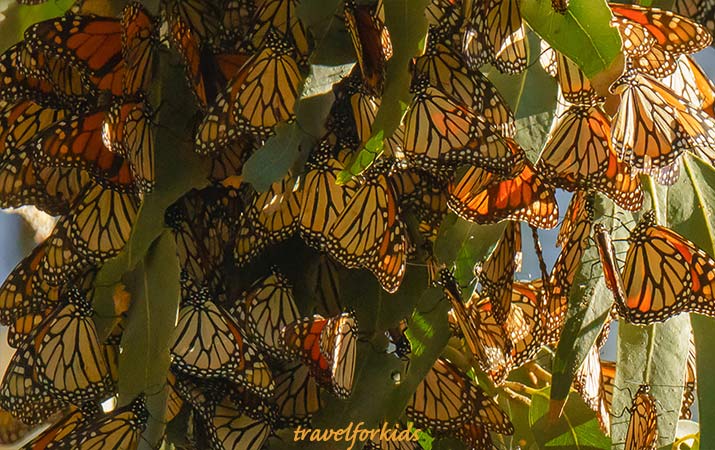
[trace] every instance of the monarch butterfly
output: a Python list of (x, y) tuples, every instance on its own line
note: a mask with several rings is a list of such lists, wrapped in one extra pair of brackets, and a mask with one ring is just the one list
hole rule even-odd
[(647, 8), (636, 5), (615, 4), (611, 3), (609, 6), (616, 17), (627, 20), (632, 23), (640, 25), (642, 33), (650, 33), (661, 47), (667, 52), (675, 54), (690, 54), (695, 53), (707, 47), (712, 41), (712, 37), (705, 28), (684, 17), (669, 11), (651, 7)]
[(638, 74), (631, 70), (614, 84), (615, 89), (621, 96), (621, 102), (613, 121), (612, 143), (621, 158), (630, 163), (636, 170), (660, 176), (664, 181), (673, 182), (677, 179), (677, 174), (671, 177), (667, 173), (684, 150), (700, 147), (711, 151), (715, 146), (715, 124), (709, 116), (689, 106), (686, 100), (676, 95), (660, 82), (645, 74)]
[(234, 249), (234, 256), (237, 264), (242, 265), (247, 263), (267, 246), (284, 240), (290, 237), (297, 231), (298, 227), (302, 195), (299, 186), (298, 180), (289, 173), (282, 179), (273, 183), (267, 191), (262, 193), (256, 193), (240, 220), (239, 230)]
[(86, 274), (88, 268), (92, 265), (78, 253), (67, 233), (67, 224), (63, 221), (56, 224), (50, 235), (46, 240), (44, 244), (46, 248), (40, 264), (38, 276), (49, 285), (61, 287), (68, 283), (74, 282), (82, 274)]
[(284, 359), (285, 353), (281, 340), (281, 329), (288, 324), (294, 322), (299, 319), (299, 312), (294, 300), (292, 286), (284, 275), (276, 268), (271, 268), (271, 274), (256, 281), (238, 300), (233, 312), (245, 329), (253, 342), (273, 358)]
[(238, 132), (253, 134), (262, 139), (268, 137), (279, 122), (289, 121), (294, 119), (294, 109), (302, 76), (288, 44), (272, 34), (267, 38), (266, 44), (261, 50), (247, 61), (229, 82), (226, 88), (220, 92), (215, 105), (211, 107), (196, 132), (196, 143), (200, 152), (209, 153), (238, 138)]
[(112, 392), (114, 387), (92, 317), (93, 311), (88, 302), (78, 290), (71, 290), (65, 296), (66, 304), (57, 307), (53, 313), (40, 325), (25, 346), (17, 350), (15, 358), (27, 358), (28, 353), (34, 354), (35, 362), (34, 369), (37, 377), (52, 393), (65, 401), (74, 403), (101, 399)]
[(316, 312), (324, 316), (332, 316), (340, 314), (344, 309), (341, 304), (340, 299), (340, 280), (339, 265), (332, 258), (325, 254), (321, 253), (308, 268), (306, 278), (309, 287), (317, 298)]
[(485, 428), (501, 434), (513, 434), (514, 430), (513, 426), (505, 412), (482, 389), (463, 374), (450, 362), (442, 358), (438, 358), (430, 371), (418, 386), (416, 391), (406, 408), (407, 417), (415, 422), (416, 426), (429, 428), (436, 432), (446, 432), (453, 431), (467, 422), (474, 421), (481, 425)]
[(226, 43), (230, 46), (237, 47), (243, 45), (242, 39), (246, 36), (249, 36), (254, 25), (252, 21), (258, 6), (251, 0), (230, 0), (223, 5), (223, 16), (221, 22), (221, 41)]
[(567, 214), (569, 221), (568, 228), (572, 231), (562, 243), (562, 249), (553, 266), (548, 283), (548, 303), (545, 316), (545, 346), (557, 341), (563, 325), (568, 307), (568, 296), (581, 261), (591, 230), (591, 225), (593, 218), (593, 205), (590, 197), (582, 196), (574, 196), (569, 209), (573, 208), (571, 215)]
[(70, 413), (62, 417), (39, 435), (21, 448), (24, 450), (39, 450), (50, 449), (58, 445), (73, 432), (79, 428), (101, 417), (102, 412), (99, 405), (94, 402), (86, 402), (78, 408), (74, 408)]
[(512, 364), (513, 368), (517, 368), (534, 358), (541, 347), (545, 345), (544, 336), (551, 331), (547, 327), (551, 325), (545, 321), (545, 311), (547, 298), (543, 280), (538, 279), (526, 282), (513, 282), (512, 287), (511, 309), (504, 326), (513, 348)]
[(45, 77), (41, 77), (25, 74), (20, 70), (21, 64), (20, 60), (23, 44), (19, 42), (0, 55), (0, 92), (0, 96), (8, 106), (24, 100), (30, 100), (44, 107), (55, 109), (60, 107), (75, 111), (81, 111), (87, 108), (87, 101), (81, 97), (74, 98), (74, 102), (69, 101), (64, 92), (58, 91), (53, 83)]
[[(195, 283), (197, 288), (206, 288), (221, 301), (225, 290), (224, 283), (219, 268), (224, 260), (227, 247), (232, 245), (236, 232), (232, 217), (238, 217), (243, 201), (235, 189), (218, 185), (212, 185), (203, 189), (190, 191), (165, 211), (165, 223), (173, 230), (180, 265), (185, 275), (185, 288), (188, 281)], [(185, 297), (191, 292), (184, 292)]]
[(32, 352), (28, 352), (22, 358), (16, 354), (12, 359), (5, 372), (0, 389), (0, 406), (28, 425), (32, 425), (41, 423), (65, 407), (66, 403), (48, 390), (38, 379), (34, 371), (36, 361)]
[(656, 443), (658, 435), (656, 408), (656, 400), (650, 392), (650, 386), (641, 384), (634, 398), (630, 409), (631, 415), (627, 431), (625, 442), (625, 450), (653, 450), (657, 448)]
[(31, 79), (36, 78), (49, 84), (52, 88), (56, 97), (60, 98), (64, 106), (75, 101), (84, 106), (91, 104), (91, 97), (96, 97), (99, 93), (98, 85), (110, 82), (110, 91), (114, 82), (119, 82), (121, 77), (116, 77), (114, 72), (110, 72), (107, 79), (94, 77), (78, 66), (70, 64), (64, 59), (59, 56), (35, 49), (22, 42), (16, 47), (19, 51), (16, 62), (19, 73)]
[(81, 16), (69, 14), (60, 18), (47, 20), (33, 25), (25, 31), (25, 43), (33, 50), (57, 57), (81, 71), (88, 74), (91, 84), (100, 90), (106, 90), (115, 95), (122, 95), (122, 85), (125, 68), (122, 59), (121, 23), (118, 19), (88, 15)]
[(43, 243), (38, 246), (11, 271), (0, 288), (0, 323), (8, 326), (20, 318), (52, 304), (56, 305), (60, 296), (60, 289), (42, 282), (37, 274), (47, 250), (47, 244)]
[(470, 167), (455, 184), (450, 187), (448, 205), (456, 214), (466, 220), (477, 223), (494, 223), (503, 220), (527, 221), (532, 226), (549, 229), (555, 227), (558, 221), (558, 206), (556, 202), (554, 190), (543, 181), (539, 174), (535, 172), (530, 162), (524, 160), (524, 167), (516, 177), (504, 180), (479, 167)]
[(425, 74), (428, 78), (431, 85), (436, 87), (461, 104), (471, 110), (481, 114), (488, 123), (505, 137), (512, 137), (516, 131), (513, 114), (500, 94), (490, 81), (478, 71), (468, 69), (464, 63), (462, 55), (447, 45), (429, 40), (424, 56), (416, 58), (414, 67), (417, 72)]
[(686, 362), (685, 385), (683, 393), (683, 399), (681, 409), (680, 418), (688, 420), (691, 419), (692, 413), (690, 409), (695, 400), (695, 392), (697, 384), (697, 374), (696, 351), (694, 336), (691, 330), (689, 341), (688, 354)]
[(258, 450), (262, 448), (264, 443), (273, 431), (269, 422), (260, 417), (252, 417), (250, 411), (246, 411), (226, 397), (214, 409), (212, 418), (208, 423), (209, 435), (213, 443), (213, 448), (231, 448), (251, 450)]
[(715, 34), (715, 4), (710, 0), (676, 0), (673, 4), (673, 11), (678, 14), (692, 18), (706, 27), (711, 34)]
[(154, 181), (154, 139), (152, 125), (152, 112), (149, 104), (141, 98), (138, 102), (129, 101), (115, 103), (107, 114), (102, 125), (102, 139), (105, 147), (117, 153), (127, 160), (131, 166), (132, 176), (140, 190), (148, 193), (153, 189)]
[(363, 81), (369, 92), (378, 96), (381, 95), (384, 83), (385, 71), (385, 65), (392, 55), (392, 45), (389, 32), (384, 23), (384, 7), (381, 0), (374, 5), (356, 4), (355, 0), (345, 0), (344, 14), (346, 26), (349, 32), (356, 52), (358, 65), (362, 74)]
[(301, 319), (284, 327), (282, 333), (286, 349), (290, 356), (301, 358), (309, 367), (318, 384), (328, 388), (340, 398), (347, 398), (351, 394), (355, 366), (357, 331), (357, 323), (352, 313), (344, 313), (327, 319), (319, 315)]
[(521, 270), (521, 226), (519, 222), (509, 221), (501, 237), (494, 248), (479, 269), (478, 277), (482, 287), (481, 294), (491, 299), (492, 312), (497, 323), (502, 324), (506, 321), (511, 305), (511, 296), (513, 278), (515, 273)]
[(212, 158), (209, 179), (213, 181), (222, 181), (230, 177), (240, 175), (244, 164), (248, 158), (257, 147), (256, 141), (249, 135), (243, 135), (242, 138), (226, 146)]
[(321, 392), (316, 381), (310, 374), (310, 368), (299, 362), (290, 362), (281, 366), (274, 372), (276, 384), (275, 397), (278, 419), (275, 427), (280, 428), (285, 426), (292, 427), (300, 425), (305, 426), (310, 422), (312, 415), (319, 411), (325, 402), (321, 397)]
[(116, 184), (99, 184), (91, 183), (84, 189), (69, 215), (59, 220), (67, 224), (68, 235), (76, 249), (91, 262), (100, 262), (116, 255), (123, 249), (130, 236), (140, 203), (139, 199), (132, 189), (126, 191), (116, 187)]
[(184, 401), (181, 395), (180, 395), (176, 386), (177, 384), (176, 376), (173, 372), (169, 371), (167, 375), (167, 381), (168, 389), (164, 419), (167, 423), (173, 420), (181, 411), (184, 405)]
[(355, 192), (328, 232), (327, 246), (330, 253), (347, 268), (366, 268), (374, 273), (384, 290), (394, 293), (400, 286), (406, 267), (406, 248), (405, 227), (399, 216), (400, 212), (395, 193), (387, 177), (383, 173), (369, 178)]
[(565, 100), (570, 103), (580, 105), (592, 105), (603, 100), (595, 91), (590, 81), (575, 63), (562, 53), (555, 51), (556, 55), (556, 67), (558, 83)]
[(221, 14), (219, 6), (211, 2), (207, 2), (199, 0), (172, 0), (166, 5), (167, 19), (169, 23), (183, 22), (189, 32), (197, 37), (197, 39), (203, 42), (208, 42), (217, 37), (221, 25), (220, 21)]
[(407, 359), (409, 354), (412, 352), (412, 345), (406, 333), (408, 326), (406, 319), (402, 319), (397, 326), (389, 328), (384, 332), (389, 341), (387, 349), (387, 352), (392, 354), (401, 359)]
[(700, 109), (711, 117), (715, 117), (715, 86), (691, 56), (681, 56), (678, 60), (678, 70), (670, 77), (664, 79), (661, 81), (675, 92), (682, 92), (682, 96), (689, 101), (691, 105)]
[(179, 54), (182, 59), (188, 83), (201, 109), (205, 111), (211, 104), (215, 103), (219, 91), (223, 89), (228, 81), (234, 76), (250, 56), (240, 52), (215, 53), (214, 49), (203, 42), (191, 25), (179, 16), (174, 16), (169, 19), (169, 41), (171, 45)]
[(610, 406), (605, 397), (604, 380), (598, 345), (594, 345), (589, 351), (574, 378), (574, 387), (579, 393), (588, 407), (595, 412), (601, 428), (603, 431), (610, 430)]
[(625, 290), (617, 263), (617, 257), (611, 240), (611, 236), (602, 224), (598, 223), (594, 225), (594, 237), (599, 256), (603, 269), (605, 281), (607, 288), (611, 290), (617, 302), (625, 303)]
[(89, 181), (88, 173), (77, 169), (69, 168), (47, 167), (33, 161), (26, 151), (14, 151), (5, 156), (0, 163), (0, 207), (17, 207), (30, 204), (49, 214), (56, 215), (67, 214), (78, 195)]
[[(457, 103), (438, 89), (430, 86), (425, 76), (419, 76), (415, 83), (415, 95), (405, 117), (405, 140), (404, 149), (406, 157), (417, 166), (429, 170), (440, 169), (440, 166), (467, 163), (477, 164), (493, 172), (507, 176), (520, 168), (523, 157), (521, 152), (514, 153), (504, 139), (490, 128), (486, 121)], [(440, 118), (439, 122), (433, 122), (436, 117)]]
[(42, 322), (52, 312), (53, 308), (46, 308), (46, 309), (31, 313), (24, 316), (20, 317), (10, 325), (7, 331), (7, 342), (9, 346), (17, 349), (21, 347), (27, 339)]
[(296, 0), (268, 0), (259, 5), (252, 20), (254, 24), (253, 32), (249, 33), (248, 46), (257, 49), (262, 47), (272, 33), (285, 40), (297, 49), (300, 59), (304, 60), (310, 54), (311, 44), (307, 36), (305, 27), (298, 17), (297, 8), (300, 3)]
[(563, 113), (551, 131), (536, 166), (537, 171), (556, 186), (572, 190), (576, 189), (599, 190), (615, 201), (619, 206), (629, 210), (638, 210), (642, 206), (643, 195), (639, 178), (635, 175), (631, 175), (629, 166), (619, 158), (611, 144), (611, 134), (610, 121), (599, 105), (591, 106), (572, 106)]
[[(351, 182), (341, 186), (336, 183), (338, 174), (344, 167), (342, 161), (323, 154), (324, 148), (319, 148), (317, 160), (308, 162), (303, 189), (303, 196), (300, 217), (300, 230), (301, 236), (307, 244), (320, 250), (327, 241), (329, 232), (348, 203), (355, 193), (355, 183)], [(325, 146), (328, 141), (322, 141), (320, 145)]]
[(386, 424), (381, 431), (385, 429), (385, 437), (380, 436), (373, 438), (367, 441), (364, 450), (422, 450), (423, 448), (416, 440), (420, 434), (412, 426), (406, 427), (401, 424), (397, 424), (394, 428), (387, 428)]
[[(623, 277), (626, 295), (624, 303), (617, 303), (618, 313), (631, 323), (644, 324), (663, 321), (682, 312), (695, 312), (708, 315), (715, 315), (715, 309), (712, 305), (712, 282), (711, 269), (715, 268), (715, 261), (707, 254), (694, 244), (668, 228), (656, 224), (655, 212), (649, 210), (642, 218), (629, 237), (630, 246), (626, 255)], [(673, 282), (665, 284), (656, 281), (653, 273), (666, 273)]]
[[(659, 40), (640, 23), (615, 14), (612, 22), (617, 28), (621, 36), (626, 64), (637, 71), (651, 75), (657, 78), (662, 78), (670, 75), (675, 71), (677, 66), (676, 59), (678, 54), (666, 50), (659, 44)], [(660, 34), (669, 32), (665, 30)]]
[(146, 92), (149, 88), (152, 80), (154, 59), (154, 47), (158, 40), (158, 30), (153, 19), (139, 2), (130, 2), (123, 8), (121, 21), (122, 37), (122, 49), (123, 61), (126, 67), (124, 78), (123, 91), (125, 95), (133, 95), (139, 92)]
[[(506, 378), (513, 367), (514, 347), (507, 331), (508, 327), (504, 324), (497, 322), (493, 314), (493, 304), (490, 298), (481, 296), (475, 292), (465, 306), (466, 312), (471, 321), (475, 326), (475, 334), (479, 343), (477, 347), (478, 351), (475, 356), (480, 366), (496, 385), (501, 384)], [(458, 315), (454, 314), (452, 318), (458, 320)]]
[(181, 371), (190, 375), (205, 378), (225, 377), (238, 383), (261, 396), (269, 395), (274, 390), (274, 383), (269, 370), (260, 353), (258, 353), (247, 343), (238, 327), (224, 310), (210, 299), (205, 289), (197, 295), (185, 300), (179, 312), (179, 320), (173, 335), (173, 344), (171, 348), (172, 364)]
[(463, 2), (460, 0), (431, 0), (426, 8), (425, 13), (429, 27), (428, 40), (428, 46), (437, 42), (446, 44), (451, 47), (453, 43), (459, 44), (461, 41), (461, 36), (460, 29), (464, 21), (463, 8)]
[(82, 450), (88, 450), (98, 448), (112, 450), (133, 449), (137, 448), (143, 432), (146, 427), (149, 415), (146, 407), (144, 394), (140, 394), (128, 404), (113, 411), (81, 425), (62, 439), (49, 442), (46, 448), (50, 449), (56, 446), (63, 449), (65, 445)]
[[(362, 84), (355, 87), (349, 86), (347, 90), (348, 99), (350, 103), (357, 133), (357, 137), (360, 143), (364, 144), (369, 140), (372, 134), (372, 126), (377, 115), (381, 102), (381, 98), (368, 94)], [(404, 126), (402, 125), (396, 128), (391, 136), (384, 141), (384, 151), (386, 156), (399, 159), (404, 159), (403, 147), (404, 145)], [(335, 131), (341, 135), (345, 134), (345, 130), (339, 128)]]
[(476, 69), (487, 63), (491, 63), (500, 71), (506, 73), (517, 73), (523, 71), (527, 64), (527, 49), (526, 32), (516, 0), (490, 0), (485, 2), (477, 2), (473, 4), (473, 9), (464, 42), (464, 51), (467, 57), (467, 61)]
[(444, 293), (452, 306), (449, 317), (452, 324), (456, 324), (455, 328), (460, 330), (468, 349), (479, 362), (482, 367), (492, 378), (497, 384), (505, 379), (511, 365), (512, 347), (502, 326), (496, 322), (490, 312), (490, 305), (480, 301), (479, 296), (475, 293), (467, 304), (463, 303), (460, 289), (453, 274), (448, 269), (441, 269), (439, 273), (439, 278), (437, 283), (441, 285)]
[(86, 170), (98, 179), (107, 180), (114, 176), (119, 176), (119, 182), (131, 185), (134, 181), (131, 177), (129, 163), (122, 157), (111, 152), (104, 144), (102, 135), (106, 113), (100, 109), (86, 115), (74, 115), (59, 121), (44, 129), (34, 141), (34, 147), (33, 158), (40, 164), (63, 167), (71, 167)]

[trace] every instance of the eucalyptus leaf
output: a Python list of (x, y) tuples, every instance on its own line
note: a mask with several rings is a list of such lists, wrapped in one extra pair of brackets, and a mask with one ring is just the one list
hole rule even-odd
[(531, 404), (529, 415), (533, 433), (540, 448), (547, 448), (551, 450), (590, 450), (601, 449), (606, 450), (611, 448), (611, 440), (603, 434), (593, 412), (585, 404), (579, 396), (569, 396), (564, 409), (563, 415), (558, 420), (551, 422), (548, 415), (550, 393), (548, 387), (534, 392), (531, 396)]
[[(152, 244), (144, 260), (138, 263), (135, 270), (126, 276), (128, 290), (132, 296), (132, 303), (123, 333), (121, 345), (122, 351), (119, 356), (119, 405), (126, 404), (141, 392), (147, 394), (147, 406), (150, 413), (149, 423), (143, 435), (142, 446), (152, 449), (163, 437), (165, 424), (162, 420), (165, 414), (167, 390), (166, 380), (170, 364), (170, 355), (169, 351), (180, 299), (179, 278), (179, 264), (176, 255), (176, 246), (172, 232), (166, 231)], [(153, 444), (147, 447), (147, 443)]]
[(621, 41), (618, 31), (610, 26), (611, 12), (605, 0), (570, 0), (567, 11), (563, 14), (556, 12), (550, 2), (539, 0), (519, 0), (521, 15), (533, 30), (553, 47), (574, 61), (589, 78), (609, 69), (615, 61), (621, 50)]

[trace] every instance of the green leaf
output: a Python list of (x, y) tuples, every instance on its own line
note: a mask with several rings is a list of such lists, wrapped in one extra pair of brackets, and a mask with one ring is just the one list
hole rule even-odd
[(434, 250), (435, 255), (439, 261), (448, 265), (455, 263), (455, 275), (460, 285), (465, 285), (474, 279), (474, 265), (486, 257), (490, 248), (495, 244), (500, 237), (506, 224), (505, 222), (487, 225), (479, 225), (461, 219), (454, 214), (450, 214), (444, 218), (440, 228), (438, 237)]
[(134, 271), (126, 276), (128, 289), (132, 296), (132, 302), (121, 343), (122, 351), (119, 357), (119, 404), (126, 404), (139, 393), (146, 393), (150, 417), (142, 445), (158, 443), (164, 434), (165, 424), (163, 420), (166, 408), (166, 379), (170, 364), (170, 355), (169, 351), (180, 299), (179, 278), (179, 266), (174, 238), (171, 232), (165, 231), (151, 246), (144, 260), (139, 263)]
[(313, 64), (334, 66), (355, 62), (355, 55), (351, 39), (342, 20), (342, 0), (302, 0), (298, 5), (297, 10), (298, 16), (315, 38), (315, 46), (309, 60)]
[(37, 5), (32, 6), (20, 5), (14, 0), (7, 0), (0, 3), (0, 51), (3, 51), (23, 39), (23, 34), (26, 28), (35, 23), (62, 15), (68, 9), (72, 6), (74, 0), (62, 0), (50, 1)]
[(515, 138), (520, 145), (526, 152), (530, 160), (536, 160), (538, 155), (545, 144), (553, 120), (554, 114), (553, 110), (531, 115), (527, 117), (516, 120), (517, 133)]
[[(564, 400), (568, 394), (574, 377), (598, 337), (605, 322), (608, 318), (614, 299), (610, 290), (606, 287), (597, 248), (593, 240), (589, 239), (590, 244), (584, 252), (581, 266), (578, 271), (569, 294), (569, 307), (565, 324), (558, 345), (552, 367), (552, 387), (551, 396), (552, 400)], [(596, 206), (596, 216), (604, 219), (599, 221), (614, 231), (613, 238), (621, 238), (626, 231), (612, 217), (628, 217), (628, 213), (615, 206), (611, 200), (601, 197)], [(613, 242), (617, 253), (625, 252), (627, 246), (626, 242)]]
[[(666, 224), (703, 249), (711, 255), (715, 254), (715, 181), (715, 170), (711, 166), (692, 156), (687, 155), (683, 162), (683, 168), (680, 179), (675, 185), (669, 188), (662, 187), (658, 189), (661, 205), (667, 205), (665, 212), (667, 219)], [(693, 313), (691, 321), (696, 343), (698, 384), (697, 388), (699, 419), (701, 426), (701, 448), (715, 448), (715, 405), (712, 401), (715, 396), (715, 379), (712, 375), (715, 371), (715, 358), (711, 357), (712, 352), (711, 343), (715, 341), (715, 319)], [(682, 384), (682, 380), (677, 384)]]
[(547, 412), (549, 408), (550, 387), (535, 391), (531, 398), (531, 406), (529, 412), (530, 421), (532, 425), (532, 429), (540, 448), (552, 450), (572, 450), (576, 449), (589, 450), (601, 449), (606, 450), (611, 448), (611, 440), (603, 434), (593, 412), (589, 409), (578, 395), (569, 396), (562, 417), (553, 423), (549, 423)]
[(411, 101), (412, 95), (409, 90), (411, 79), (409, 68), (410, 62), (413, 57), (421, 53), (424, 47), (428, 26), (424, 13), (425, 8), (429, 5), (429, 0), (384, 0), (385, 14), (385, 24), (390, 31), (393, 47), (393, 57), (387, 62), (385, 87), (382, 97), (381, 103), (371, 130), (370, 147), (366, 146), (358, 152), (346, 169), (341, 172), (338, 177), (338, 183), (344, 183), (368, 168), (382, 154), (382, 146), (374, 142), (382, 136), (382, 140), (390, 138), (399, 125)]
[(557, 13), (548, 1), (536, 0), (520, 0), (519, 5), (522, 16), (533, 30), (537, 33), (555, 49), (564, 54), (576, 63), (589, 79), (608, 69), (620, 54), (621, 40), (618, 31), (610, 26), (611, 12), (605, 0), (571, 0), (567, 11), (563, 14)]
[(322, 66), (312, 65), (310, 74), (306, 79), (301, 92), (300, 98), (296, 104), (296, 120), (290, 124), (286, 123), (279, 124), (274, 135), (246, 161), (242, 173), (245, 182), (252, 184), (257, 191), (262, 192), (268, 190), (271, 184), (283, 178), (289, 169), (301, 166), (307, 158), (309, 152), (315, 145), (318, 137), (324, 134), (323, 125), (333, 103), (332, 85), (346, 75), (352, 66), (352, 64), (336, 66)]

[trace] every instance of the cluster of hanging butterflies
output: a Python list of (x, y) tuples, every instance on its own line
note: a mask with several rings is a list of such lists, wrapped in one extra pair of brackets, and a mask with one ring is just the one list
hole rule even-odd
[[(408, 261), (426, 262), (452, 305), (451, 326), (493, 382), (502, 383), (512, 370), (535, 358), (540, 348), (557, 342), (568, 311), (568, 296), (593, 227), (592, 196), (600, 192), (625, 209), (637, 212), (644, 204), (639, 174), (651, 175), (658, 183), (674, 184), (685, 151), (715, 163), (714, 87), (690, 56), (712, 42), (705, 28), (682, 16), (656, 9), (613, 4), (614, 21), (623, 39), (626, 71), (607, 92), (598, 92), (574, 63), (553, 49), (544, 51), (544, 68), (558, 80), (561, 107), (540, 157), (533, 164), (517, 142), (514, 115), (481, 69), (487, 63), (508, 74), (527, 68), (526, 30), (516, 0), (472, 1), (470, 11), (460, 1), (432, 0), (425, 12), (430, 27), (424, 53), (410, 65), (412, 100), (400, 125), (383, 142), (380, 158), (358, 176), (339, 185), (339, 175), (371, 139), (393, 51), (382, 2), (344, 1), (337, 13), (353, 43), (357, 62), (351, 73), (333, 85), (334, 101), (317, 144), (306, 152), (305, 168), (293, 168), (263, 193), (241, 182), (243, 163), (275, 133), (278, 125), (293, 122), (317, 39), (300, 19), (298, 0), (166, 0), (155, 15), (133, 1), (115, 18), (74, 12), (30, 26), (23, 40), (0, 55), (0, 207), (31, 204), (59, 218), (51, 236), (18, 264), (0, 288), (0, 323), (10, 327), (9, 344), (17, 349), (0, 385), (0, 406), (27, 424), (38, 424), (57, 414), (64, 416), (27, 448), (136, 448), (149, 419), (144, 394), (106, 414), (98, 404), (116, 394), (123, 322), (118, 320), (107, 336), (101, 336), (93, 321), (92, 292), (97, 269), (125, 248), (143, 201), (154, 189), (154, 112), (150, 102), (156, 63), (165, 46), (180, 59), (199, 114), (191, 141), (197, 153), (211, 159), (210, 185), (185, 193), (165, 211), (164, 224), (174, 234), (181, 271), (181, 303), (172, 343), (167, 412), (158, 421), (169, 422), (187, 410), (187, 436), (197, 447), (262, 449), (276, 430), (308, 424), (330, 395), (345, 399), (352, 391), (358, 332), (356, 316), (340, 306), (337, 274), (342, 268), (368, 270), (388, 293), (400, 288)], [(619, 315), (632, 323), (653, 323), (686, 311), (713, 315), (713, 259), (647, 213), (632, 233), (622, 279), (616, 258), (603, 258)], [(508, 435), (514, 431), (507, 415), (476, 383), (445, 359), (439, 359), (407, 405), (406, 418), (437, 436), (454, 436), (473, 448), (493, 448), (491, 432)], [(474, 224), (507, 222), (502, 236), (478, 270), (479, 287), (465, 303), (452, 273), (436, 264), (432, 248), (447, 210)], [(552, 270), (536, 280), (519, 281), (522, 221), (535, 228), (554, 228), (559, 221), (555, 188), (575, 191), (559, 233), (560, 254)], [(262, 263), (278, 245), (303, 245), (320, 255), (312, 292), (322, 315), (296, 298), (292, 285), (304, 283)], [(645, 391), (635, 398), (633, 414), (651, 428)], [(397, 356), (408, 358), (409, 344), (402, 327), (392, 331)], [(655, 274), (669, 273), (676, 282), (665, 284)], [(371, 447), (391, 448), (389, 442), (372, 442)], [(595, 391), (597, 412), (605, 395)], [(645, 439), (636, 431), (632, 443)]]

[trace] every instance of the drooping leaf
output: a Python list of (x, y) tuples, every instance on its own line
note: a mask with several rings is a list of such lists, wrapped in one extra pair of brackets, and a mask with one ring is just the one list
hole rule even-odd
[(151, 246), (144, 260), (140, 261), (133, 272), (127, 275), (127, 284), (133, 300), (121, 342), (122, 350), (119, 357), (119, 403), (123, 404), (130, 401), (139, 393), (146, 393), (150, 419), (144, 435), (143, 446), (159, 443), (164, 433), (165, 424), (163, 420), (166, 407), (166, 379), (170, 364), (169, 350), (180, 298), (179, 279), (179, 267), (173, 235), (166, 230)]
[(550, 2), (538, 0), (521, 0), (519, 3), (522, 16), (533, 30), (554, 48), (567, 56), (577, 64), (589, 78), (609, 69), (620, 52), (621, 46), (621, 41), (617, 30), (610, 27), (611, 12), (605, 0), (571, 0), (567, 11), (563, 14), (556, 12)]

